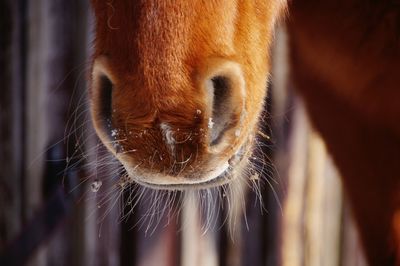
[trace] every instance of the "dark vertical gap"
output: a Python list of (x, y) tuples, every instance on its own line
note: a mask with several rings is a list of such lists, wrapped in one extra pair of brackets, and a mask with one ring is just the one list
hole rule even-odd
[[(247, 265), (260, 266), (265, 265), (265, 251), (263, 248), (263, 229), (265, 226), (263, 219), (263, 217), (270, 217), (269, 213), (266, 213), (262, 210), (256, 194), (252, 191), (247, 195), (246, 204), (246, 212), (249, 228), (246, 228), (245, 223), (242, 227), (243, 240), (242, 247), (243, 245), (242, 258), (242, 265)], [(265, 205), (265, 199), (263, 199)]]
[(182, 236), (183, 238), (182, 230), (180, 230), (182, 227), (182, 217), (181, 212), (178, 212), (179, 209), (182, 209), (182, 206), (180, 206), (183, 202), (183, 196), (184, 198), (183, 192), (179, 191), (175, 193), (177, 193), (176, 200), (175, 199), (174, 204), (173, 209), (174, 207), (173, 214), (174, 212), (176, 216), (177, 214), (176, 221), (176, 226), (177, 224), (176, 231), (176, 266), (184, 266), (186, 265), (182, 265), (182, 260), (181, 262), (182, 254)]
[(20, 41), (19, 46), (20, 58), (19, 56), (20, 72), (21, 72), (20, 79), (20, 89), (19, 87), (21, 98), (20, 100), (21, 112), (20, 126), (21, 130), (20, 134), (21, 144), (21, 163), (20, 180), (21, 214), (21, 220), (23, 225), (27, 222), (26, 211), (26, 199), (25, 192), (27, 172), (26, 161), (26, 156), (25, 158), (27, 144), (26, 141), (26, 110), (27, 110), (26, 106), (27, 102), (26, 95), (26, 88), (27, 60), (27, 54), (28, 50), (27, 43), (27, 37), (29, 28), (29, 24), (27, 22), (28, 15), (27, 0), (18, 0), (18, 4), (19, 22), (19, 37)]
[(221, 210), (221, 214), (219, 218), (221, 224), (224, 223), (221, 228), (219, 234), (220, 235), (219, 240), (218, 247), (219, 261), (219, 265), (222, 266), (230, 266), (228, 265), (227, 264), (227, 254), (228, 256), (227, 248), (229, 245), (229, 235), (228, 237), (229, 232), (226, 221), (225, 224), (224, 220), (227, 215), (227, 211), (225, 207)]
[[(12, 104), (10, 105), (11, 100), (13, 96), (12, 94), (11, 81), (12, 71), (9, 66), (10, 56), (7, 56), (7, 51), (12, 44), (12, 33), (13, 29), (11, 13), (12, 8), (10, 1), (2, 1), (0, 4), (0, 31), (2, 35), (0, 41), (0, 81), (2, 86), (4, 86), (0, 100), (0, 143), (1, 147), (0, 154), (0, 168), (5, 166), (8, 162), (11, 152), (6, 147), (6, 142), (10, 142), (12, 131), (4, 125), (9, 123), (9, 122), (5, 114), (9, 113), (8, 110), (12, 108)], [(9, 186), (7, 180), (8, 171), (2, 170), (0, 177), (0, 208), (4, 208), (3, 203), (12, 199), (12, 190)], [(8, 226), (6, 214), (0, 209), (0, 250), (7, 240), (8, 236), (7, 232)]]
[(262, 222), (262, 236), (263, 241), (261, 243), (261, 248), (264, 252), (261, 254), (261, 258), (265, 265), (270, 266), (278, 265), (277, 262), (278, 251), (276, 247), (277, 243), (277, 236), (278, 232), (276, 222), (276, 210), (271, 203), (270, 198), (271, 200), (271, 188), (265, 186), (262, 188), (263, 202), (264, 206), (266, 206), (268, 213), (263, 215), (261, 218)]
[[(138, 207), (135, 207), (134, 211), (126, 218), (126, 220), (121, 222), (121, 228), (120, 235), (121, 233), (120, 242), (120, 265), (127, 266), (134, 266), (137, 260), (136, 248), (137, 238), (137, 232), (134, 227), (137, 219), (136, 213), (138, 212)], [(128, 202), (130, 199), (130, 189), (125, 189), (124, 193), (123, 191), (124, 202)], [(127, 205), (123, 207), (123, 213), (129, 213), (131, 207), (128, 203)]]
[(182, 215), (179, 213), (176, 219), (177, 219), (176, 242), (176, 266), (185, 266), (183, 265), (182, 264), (182, 239), (183, 237), (182, 230), (180, 230), (182, 227)]
[[(262, 240), (260, 244), (261, 246), (261, 254), (259, 254), (262, 264), (270, 266), (277, 265), (277, 252), (278, 224), (277, 224), (279, 212), (278, 202), (276, 200), (272, 189), (274, 189), (279, 193), (276, 187), (271, 188), (267, 182), (264, 182), (261, 191), (263, 201), (263, 205), (266, 209), (261, 217), (261, 228)], [(263, 146), (263, 154), (273, 163), (274, 152), (276, 143), (274, 143), (272, 119), (273, 114), (272, 113), (273, 91), (270, 85), (269, 87), (266, 100), (265, 101), (264, 114), (262, 124), (261, 123), (262, 131), (267, 135), (272, 137), (269, 139), (262, 138)], [(267, 175), (269, 174), (275, 178), (277, 174), (272, 166), (268, 164), (267, 169), (268, 173), (264, 173), (263, 179), (271, 178)], [(271, 182), (269, 183), (272, 185), (275, 183)]]

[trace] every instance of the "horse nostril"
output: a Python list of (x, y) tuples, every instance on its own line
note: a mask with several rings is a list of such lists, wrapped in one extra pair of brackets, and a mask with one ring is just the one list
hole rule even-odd
[(208, 104), (210, 108), (208, 112), (209, 144), (211, 146), (221, 146), (220, 144), (225, 143), (226, 137), (232, 135), (228, 132), (234, 132), (231, 129), (238, 127), (238, 121), (244, 110), (245, 90), (245, 84), (243, 74), (240, 65), (234, 62), (225, 60), (215, 60), (210, 63), (207, 68), (208, 72), (206, 78), (206, 85)]
[(229, 117), (226, 116), (230, 113), (226, 112), (229, 106), (226, 105), (229, 103), (230, 84), (228, 78), (223, 76), (216, 76), (211, 79), (213, 93), (212, 116), (212, 120), (210, 120), (209, 127), (211, 128), (211, 132), (210, 137), (211, 135), (210, 145), (215, 145), (219, 143), (222, 137), (224, 132), (228, 126), (229, 122)]
[(100, 134), (109, 139), (111, 138), (112, 122), (112, 116), (113, 93), (114, 85), (108, 70), (106, 62), (107, 62), (106, 58), (101, 57), (96, 59), (94, 64), (92, 76), (93, 80), (92, 81), (91, 93), (92, 105), (92, 115), (94, 119), (94, 123), (96, 128)]
[[(109, 123), (111, 121), (112, 111), (112, 95), (113, 85), (109, 78), (107, 76), (103, 75), (99, 77), (99, 88), (97, 88), (99, 91), (99, 97), (98, 101), (99, 107), (99, 115), (105, 123)], [(108, 124), (104, 126), (108, 127)]]

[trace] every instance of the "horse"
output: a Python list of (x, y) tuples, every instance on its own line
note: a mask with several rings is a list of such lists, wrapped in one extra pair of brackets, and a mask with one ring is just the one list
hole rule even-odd
[(341, 173), (344, 186), (352, 206), (368, 261), (373, 265), (394, 265), (399, 247), (400, 179), (400, 128), (398, 120), (400, 114), (397, 70), (400, 64), (398, 35), (400, 9), (396, 1), (335, 1), (295, 0), (289, 3), (283, 0), (255, 0), (179, 1), (141, 0), (134, 1), (118, 0), (91, 0), (95, 16), (95, 39), (89, 95), (94, 127), (101, 141), (126, 169), (128, 181), (153, 189), (180, 190), (216, 187), (245, 178), (251, 155), (255, 145), (254, 137), (257, 133), (271, 67), (270, 48), (274, 38), (275, 23), (281, 18), (288, 16), (291, 75), (299, 93), (303, 98), (313, 125), (320, 132)]

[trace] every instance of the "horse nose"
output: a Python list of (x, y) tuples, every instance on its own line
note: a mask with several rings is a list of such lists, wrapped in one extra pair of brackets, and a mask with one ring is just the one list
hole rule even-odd
[(245, 79), (240, 64), (232, 61), (221, 59), (212, 59), (204, 67), (204, 71), (200, 81), (206, 93), (206, 120), (208, 117), (209, 146), (212, 151), (218, 152), (232, 144), (232, 138), (240, 137), (242, 124), (245, 114), (244, 109), (246, 93), (245, 92)]

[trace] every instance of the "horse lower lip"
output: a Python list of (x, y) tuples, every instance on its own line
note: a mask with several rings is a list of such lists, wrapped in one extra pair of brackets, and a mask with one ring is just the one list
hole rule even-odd
[(209, 188), (216, 187), (220, 185), (219, 182), (228, 179), (230, 179), (229, 176), (231, 174), (232, 168), (230, 167), (213, 179), (202, 182), (191, 184), (180, 183), (172, 184), (159, 184), (149, 183), (145, 181), (141, 180), (136, 180), (138, 183), (143, 185), (154, 189), (175, 190), (183, 190), (187, 188), (198, 189)]
[(158, 184), (146, 182), (145, 180), (137, 180), (135, 181), (143, 185), (154, 189), (177, 190), (182, 190), (186, 188), (196, 188), (200, 189), (205, 188), (215, 187), (225, 183), (224, 180), (228, 180), (232, 179), (231, 176), (235, 166), (242, 160), (244, 155), (243, 148), (241, 148), (238, 152), (229, 159), (228, 162), (234, 160), (234, 164), (229, 163), (229, 167), (224, 171), (213, 179), (202, 182), (196, 183), (190, 183), (184, 184), (186, 183), (166, 184)]

